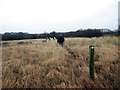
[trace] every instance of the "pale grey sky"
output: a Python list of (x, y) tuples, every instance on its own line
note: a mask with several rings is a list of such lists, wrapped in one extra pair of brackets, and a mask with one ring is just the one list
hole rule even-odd
[(118, 25), (120, 25), (120, 2), (119, 0), (118, 9)]
[(117, 29), (118, 25), (118, 1), (120, 0), (0, 0), (0, 33), (9, 32), (21, 32), (36, 33), (51, 32), (53, 31), (60, 32), (75, 31), (79, 29), (96, 28), (104, 28), (113, 29), (111, 30)]

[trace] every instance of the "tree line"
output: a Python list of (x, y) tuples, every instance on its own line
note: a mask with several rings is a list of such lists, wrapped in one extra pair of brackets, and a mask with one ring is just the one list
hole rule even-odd
[(64, 33), (60, 32), (55, 32), (55, 31), (48, 33), (34, 34), (25, 33), (21, 32), (15, 33), (17, 32), (7, 32), (3, 34), (2, 35), (2, 40), (15, 40), (30, 39), (36, 39), (50, 37), (52, 38), (57, 36), (61, 34), (63, 34), (65, 38), (66, 37), (90, 37), (88, 38), (95, 37), (99, 37), (105, 35), (118, 35), (118, 33), (116, 33), (120, 30), (112, 31), (107, 29), (107, 31), (105, 31), (101, 29), (87, 29), (85, 30), (80, 30), (69, 32)]

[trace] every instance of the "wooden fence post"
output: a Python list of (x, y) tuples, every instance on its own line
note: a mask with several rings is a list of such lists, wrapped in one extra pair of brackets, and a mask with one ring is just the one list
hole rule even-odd
[(89, 70), (90, 78), (90, 79), (94, 80), (94, 46), (92, 45), (89, 46), (90, 54), (90, 66), (89, 64), (90, 68), (90, 72)]

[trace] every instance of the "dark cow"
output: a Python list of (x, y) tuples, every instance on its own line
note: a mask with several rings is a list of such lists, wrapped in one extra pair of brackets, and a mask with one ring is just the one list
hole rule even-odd
[(57, 43), (59, 43), (62, 47), (63, 45), (65, 40), (63, 35), (61, 33), (61, 35), (57, 37)]

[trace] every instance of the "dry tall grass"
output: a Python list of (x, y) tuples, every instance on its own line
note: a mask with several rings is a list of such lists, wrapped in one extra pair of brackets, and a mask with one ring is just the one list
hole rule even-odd
[[(49, 40), (46, 42), (42, 42), (42, 39), (30, 40), (10, 41), (5, 41), (2, 43), (9, 43), (4, 45), (3, 44), (2, 53), (2, 70), (3, 68), (2, 75), (2, 87), (5, 88), (90, 88), (95, 87), (100, 88), (110, 87), (112, 88), (117, 87), (120, 82), (120, 78), (118, 76), (118, 67), (119, 63), (118, 58), (118, 37), (102, 37), (98, 38), (66, 38), (65, 46), (63, 47), (62, 47), (56, 43), (57, 42), (53, 40)], [(95, 77), (94, 81), (90, 80), (89, 77), (89, 45), (91, 45), (92, 43), (95, 47)], [(32, 42), (30, 43), (23, 43), (19, 44), (18, 42)]]

